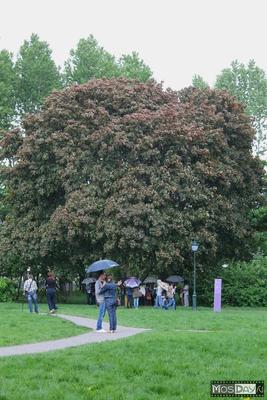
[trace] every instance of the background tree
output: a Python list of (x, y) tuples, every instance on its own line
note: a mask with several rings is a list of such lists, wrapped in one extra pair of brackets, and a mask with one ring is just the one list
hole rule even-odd
[(199, 89), (205, 89), (209, 88), (209, 86), (207, 82), (205, 82), (203, 78), (199, 75), (195, 74), (192, 79), (192, 86)]
[(119, 69), (114, 56), (109, 53), (100, 46), (95, 38), (91, 34), (88, 38), (79, 40), (77, 48), (70, 51), (70, 56), (65, 65), (65, 80), (67, 84), (77, 84), (85, 83), (89, 80), (95, 78), (102, 78), (104, 77), (109, 78), (114, 77), (119, 75)]
[(257, 134), (254, 146), (256, 154), (263, 155), (267, 149), (267, 128), (266, 124), (267, 118), (267, 78), (265, 72), (257, 66), (254, 60), (250, 60), (247, 66), (237, 61), (232, 62), (231, 67), (223, 70), (218, 76), (216, 80), (215, 87), (219, 89), (224, 89), (236, 97), (241, 102), (246, 106), (245, 110), (247, 114), (254, 118), (252, 122)]
[(152, 72), (150, 68), (144, 62), (139, 56), (138, 53), (134, 52), (132, 54), (128, 55), (124, 55), (120, 58), (119, 62), (120, 68), (120, 76), (123, 76), (129, 79), (137, 79), (144, 82), (151, 78), (152, 78)]
[(35, 112), (39, 110), (45, 97), (50, 94), (52, 90), (60, 87), (60, 75), (57, 67), (52, 58), (52, 52), (47, 43), (39, 39), (38, 35), (32, 33), (30, 41), (24, 41), (24, 42), (19, 51), (18, 57), (15, 65), (16, 79), (16, 94), (17, 108), (20, 116), (30, 112)]
[(0, 250), (2, 258), (9, 254), (20, 254), (24, 261), (32, 265), (66, 265), (76, 271), (83, 271), (84, 265), (100, 257), (114, 258), (121, 262), (123, 270), (144, 275), (149, 272), (164, 274), (176, 272), (186, 275), (191, 267), (190, 243), (193, 236), (201, 243), (199, 258), (201, 268), (207, 270), (219, 260), (248, 255), (248, 242), (251, 235), (249, 211), (259, 206), (262, 180), (262, 170), (259, 160), (252, 155), (253, 131), (241, 105), (225, 92), (209, 90), (185, 89), (177, 94), (153, 82), (143, 83), (121, 79), (91, 80), (86, 85), (74, 86), (61, 92), (55, 92), (47, 99), (41, 113), (29, 116), (24, 123), (25, 134), (19, 131), (10, 132), (2, 141), (3, 157), (11, 156), (17, 161), (4, 171), (5, 183), (10, 194), (10, 204), (12, 208), (0, 233)]
[(64, 79), (66, 84), (69, 85), (74, 83), (79, 84), (85, 83), (94, 78), (109, 78), (122, 76), (131, 79), (138, 79), (141, 81), (146, 81), (152, 77), (152, 73), (150, 69), (139, 56), (138, 53), (134, 52), (129, 55), (124, 55), (117, 61), (115, 57), (98, 44), (97, 40), (91, 35), (86, 39), (81, 39), (78, 43), (77, 48), (70, 51), (70, 56), (65, 65)]
[(15, 75), (13, 62), (12, 58), (12, 54), (5, 50), (0, 51), (0, 129), (6, 130), (10, 128), (14, 120), (15, 114), (15, 96), (14, 91)]

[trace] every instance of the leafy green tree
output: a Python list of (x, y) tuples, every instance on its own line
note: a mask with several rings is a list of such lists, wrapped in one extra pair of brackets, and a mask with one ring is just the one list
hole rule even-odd
[(76, 83), (80, 84), (85, 83), (94, 78), (109, 78), (122, 76), (131, 79), (137, 79), (141, 81), (145, 81), (152, 77), (152, 73), (150, 69), (139, 56), (138, 53), (134, 52), (129, 55), (124, 55), (117, 61), (115, 57), (109, 53), (102, 47), (98, 43), (96, 39), (91, 34), (87, 39), (81, 39), (78, 43), (77, 48), (70, 51), (70, 56), (65, 65), (64, 77), (66, 85)]
[(38, 35), (32, 34), (29, 42), (25, 40), (19, 51), (18, 57), (15, 66), (16, 78), (16, 93), (17, 107), (20, 117), (26, 113), (35, 112), (39, 110), (45, 97), (54, 89), (60, 88), (61, 84), (59, 71), (55, 63), (52, 58), (52, 51), (47, 43), (39, 39)]
[(15, 95), (14, 91), (15, 75), (13, 62), (12, 58), (12, 54), (5, 50), (0, 51), (0, 129), (6, 130), (10, 128), (14, 120), (15, 114)]
[(76, 83), (80, 84), (85, 83), (91, 79), (96, 78), (111, 78), (119, 75), (119, 69), (114, 56), (110, 54), (100, 46), (95, 38), (91, 34), (88, 38), (79, 40), (77, 48), (70, 51), (70, 56), (65, 65), (64, 77), (67, 84), (71, 84)]
[(199, 75), (195, 74), (192, 79), (192, 86), (199, 89), (205, 89), (209, 88), (209, 86), (207, 82), (205, 82), (203, 78)]
[(129, 79), (137, 79), (144, 82), (146, 81), (152, 77), (152, 72), (150, 68), (144, 62), (139, 56), (138, 53), (134, 52), (132, 54), (128, 55), (124, 55), (120, 58), (119, 62), (120, 68), (120, 76), (123, 76)]
[(250, 60), (247, 66), (237, 61), (232, 62), (231, 67), (223, 70), (216, 80), (215, 87), (218, 89), (224, 89), (236, 97), (241, 102), (245, 105), (245, 110), (247, 114), (253, 118), (252, 122), (257, 134), (254, 146), (256, 154), (261, 155), (265, 153), (267, 149), (267, 131), (266, 127), (267, 119), (267, 78), (265, 72), (257, 66), (254, 60)]
[(81, 271), (85, 264), (100, 257), (116, 258), (124, 270), (142, 275), (150, 272), (167, 274), (178, 270), (185, 275), (191, 268), (190, 242), (194, 236), (201, 244), (198, 257), (200, 267), (206, 270), (223, 258), (241, 257), (246, 254), (247, 242), (251, 235), (249, 211), (259, 206), (263, 170), (258, 159), (252, 156), (253, 130), (242, 106), (227, 93), (209, 90), (186, 89), (180, 92), (164, 91), (160, 85), (151, 81), (144, 83), (122, 79), (91, 80), (87, 84), (68, 88), (61, 92), (55, 92), (46, 100), (41, 112), (24, 119), (24, 132), (12, 131), (2, 141), (3, 157), (12, 156), (17, 162), (4, 170), (5, 183), (9, 191), (11, 210), (0, 233), (0, 258), (18, 254), (25, 262), (51, 265), (72, 266), (73, 270)]

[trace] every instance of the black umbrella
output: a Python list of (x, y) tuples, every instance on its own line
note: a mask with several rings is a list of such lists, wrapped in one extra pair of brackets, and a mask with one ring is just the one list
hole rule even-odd
[(142, 282), (145, 284), (156, 283), (158, 279), (157, 277), (153, 276), (149, 276)]
[(97, 282), (96, 281), (96, 279), (91, 277), (87, 278), (85, 278), (82, 282), (82, 284), (88, 285), (89, 284)]
[(177, 275), (174, 275), (170, 276), (165, 280), (172, 283), (182, 283), (184, 282), (184, 278), (180, 277), (182, 276)]

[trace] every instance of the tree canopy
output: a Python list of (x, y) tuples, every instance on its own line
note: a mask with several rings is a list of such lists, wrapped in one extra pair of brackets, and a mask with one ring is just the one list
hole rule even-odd
[(15, 83), (15, 75), (12, 57), (12, 54), (5, 50), (0, 51), (0, 129), (6, 130), (10, 128), (15, 114), (15, 89), (14, 91)]
[(119, 60), (119, 68), (120, 74), (118, 75), (131, 79), (137, 79), (143, 82), (147, 81), (148, 79), (152, 78), (152, 72), (150, 68), (144, 62), (139, 56), (138, 53), (134, 52), (132, 54), (128, 55), (123, 55)]
[(81, 271), (86, 263), (101, 257), (109, 257), (118, 260), (127, 271), (165, 273), (178, 270), (184, 272), (191, 267), (190, 239), (195, 238), (200, 242), (199, 260), (204, 269), (217, 261), (245, 254), (251, 228), (248, 216), (250, 210), (258, 207), (262, 182), (262, 170), (259, 160), (252, 155), (253, 130), (242, 106), (227, 93), (213, 90), (184, 89), (177, 94), (153, 82), (141, 83), (137, 81), (120, 78), (112, 79), (92, 80), (83, 85), (75, 86), (51, 94), (40, 112), (25, 119), (22, 131), (16, 130), (7, 133), (2, 141), (2, 157), (14, 159), (14, 165), (6, 166), (3, 172), (11, 209), (0, 232), (0, 250), (3, 260), (6, 255), (19, 256), (30, 264), (70, 266)]
[(253, 118), (252, 122), (257, 134), (254, 143), (255, 150), (258, 155), (261, 155), (265, 153), (267, 149), (267, 78), (265, 72), (257, 66), (254, 60), (250, 60), (247, 66), (237, 61), (233, 61), (230, 67), (223, 70), (217, 77), (215, 87), (219, 89), (224, 89), (228, 91), (244, 104), (246, 113)]
[(65, 63), (64, 79), (67, 84), (80, 84), (88, 82), (90, 79), (99, 78), (109, 78), (123, 76), (132, 79), (138, 79), (141, 81), (145, 81), (152, 77), (152, 73), (150, 69), (139, 56), (138, 53), (134, 52), (128, 55), (124, 55), (117, 61), (114, 55), (111, 54), (101, 47), (95, 38), (91, 35), (87, 38), (80, 39), (76, 48), (71, 50), (69, 59)]
[(24, 115), (26, 113), (38, 111), (45, 97), (54, 89), (58, 89), (60, 86), (60, 75), (57, 67), (52, 58), (52, 52), (47, 43), (39, 39), (38, 35), (32, 33), (30, 40), (24, 42), (19, 51), (19, 54), (15, 65), (16, 79), (16, 93), (17, 107), (20, 115)]
[(193, 87), (200, 89), (205, 89), (209, 88), (209, 86), (207, 82), (206, 83), (202, 76), (195, 74), (192, 79), (192, 83)]

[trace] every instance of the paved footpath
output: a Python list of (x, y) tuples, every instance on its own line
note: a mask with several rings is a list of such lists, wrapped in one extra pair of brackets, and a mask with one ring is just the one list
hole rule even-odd
[[(118, 326), (118, 331), (115, 333), (99, 333), (95, 331), (96, 324), (95, 320), (82, 317), (73, 316), (62, 314), (58, 314), (56, 316), (72, 322), (77, 325), (93, 329), (94, 330), (84, 334), (56, 340), (36, 343), (2, 347), (0, 347), (0, 357), (40, 353), (63, 349), (93, 343), (115, 340), (135, 335), (149, 330), (147, 329), (126, 327)], [(102, 327), (108, 331), (108, 324), (104, 322)]]

